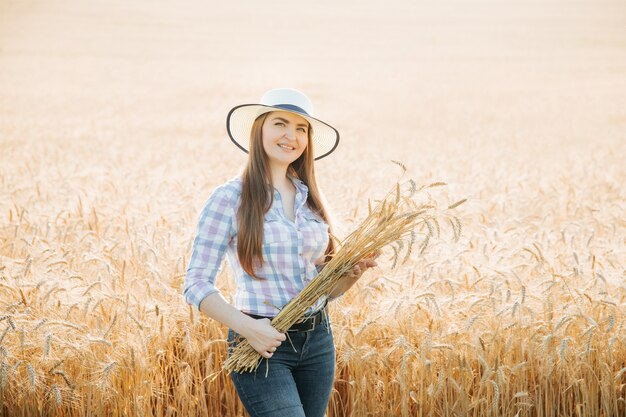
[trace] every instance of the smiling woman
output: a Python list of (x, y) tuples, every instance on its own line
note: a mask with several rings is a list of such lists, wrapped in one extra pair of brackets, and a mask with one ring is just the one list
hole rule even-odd
[[(246, 409), (251, 416), (324, 416), (334, 381), (335, 351), (333, 335), (326, 309), (327, 302), (349, 288), (366, 269), (377, 265), (372, 259), (363, 260), (341, 279), (346, 282), (328, 296), (321, 297), (306, 313), (302, 320), (283, 333), (272, 327), (270, 320), (314, 278), (336, 250), (330, 236), (332, 228), (315, 179), (314, 161), (330, 154), (338, 144), (339, 134), (333, 127), (313, 117), (313, 108), (309, 99), (298, 90), (282, 88), (269, 91), (261, 99), (260, 104), (248, 104), (235, 107), (228, 114), (227, 127), (230, 138), (238, 147), (250, 154), (243, 174), (214, 189), (201, 214), (191, 258), (187, 271), (184, 292), (186, 300), (208, 316), (228, 326), (229, 356), (236, 341), (243, 338), (262, 356), (268, 360), (259, 372), (231, 372), (232, 381)], [(237, 283), (233, 305), (227, 303), (216, 288), (215, 281), (223, 256), (227, 256)], [(288, 333), (290, 343), (285, 343)]]

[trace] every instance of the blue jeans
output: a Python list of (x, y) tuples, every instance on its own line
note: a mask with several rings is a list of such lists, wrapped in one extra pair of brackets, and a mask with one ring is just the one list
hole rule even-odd
[[(328, 322), (323, 322), (308, 332), (287, 332), (287, 339), (283, 341), (269, 360), (263, 359), (255, 372), (231, 373), (230, 375), (239, 396), (247, 412), (253, 417), (263, 416), (280, 417), (323, 417), (329, 401), (334, 380), (335, 366), (335, 350), (332, 330)], [(240, 336), (230, 328), (228, 332), (229, 356), (235, 339)]]

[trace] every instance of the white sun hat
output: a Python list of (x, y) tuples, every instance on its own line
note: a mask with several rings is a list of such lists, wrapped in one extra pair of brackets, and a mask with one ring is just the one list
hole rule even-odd
[(231, 139), (237, 147), (248, 153), (251, 129), (255, 119), (261, 115), (273, 111), (287, 111), (301, 116), (309, 122), (313, 129), (312, 140), (315, 160), (319, 160), (333, 152), (339, 143), (339, 134), (336, 129), (324, 122), (315, 118), (312, 103), (306, 95), (296, 89), (288, 88), (277, 88), (266, 92), (262, 97), (259, 104), (242, 104), (231, 109), (227, 117), (227, 130)]

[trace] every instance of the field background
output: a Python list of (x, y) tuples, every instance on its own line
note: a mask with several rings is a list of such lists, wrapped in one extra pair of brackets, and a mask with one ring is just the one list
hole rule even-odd
[[(456, 211), (463, 225), (461, 240), (453, 243), (451, 228), (442, 223), (441, 234), (422, 255), (393, 271), (386, 259), (330, 308), (337, 345), (337, 378), (328, 416), (464, 415), (483, 416), (626, 416), (626, 220), (626, 2), (597, 0), (565, 1), (318, 1), (305, 4), (276, 1), (1, 1), (0, 6), (0, 415), (239, 416), (244, 412), (227, 377), (218, 371), (225, 355), (224, 328), (194, 312), (183, 302), (182, 287), (199, 211), (213, 188), (236, 174), (247, 158), (226, 137), (225, 116), (234, 105), (256, 101), (266, 89), (283, 86), (296, 87), (311, 96), (317, 115), (341, 131), (338, 151), (316, 165), (320, 184), (337, 219), (340, 233), (346, 233), (365, 212), (368, 198), (378, 197), (396, 181), (398, 170), (389, 160), (401, 160), (418, 183), (447, 182), (429, 194), (443, 205), (468, 198)], [(226, 267), (219, 280), (225, 294), (233, 294), (232, 281)]]

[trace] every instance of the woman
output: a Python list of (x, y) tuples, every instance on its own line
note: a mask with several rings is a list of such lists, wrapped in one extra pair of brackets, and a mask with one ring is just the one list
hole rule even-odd
[[(227, 118), (227, 127), (230, 138), (237, 146), (249, 154), (247, 165), (241, 175), (217, 187), (210, 196), (201, 214), (190, 262), (187, 270), (184, 295), (187, 301), (208, 316), (229, 327), (228, 338), (230, 348), (242, 337), (265, 359), (254, 373), (231, 373), (231, 378), (246, 409), (251, 416), (324, 416), (334, 380), (335, 354), (332, 332), (325, 309), (328, 298), (322, 297), (301, 320), (285, 333), (281, 333), (271, 326), (270, 319), (313, 279), (335, 250), (329, 235), (329, 216), (324, 206), (315, 180), (314, 161), (331, 154), (339, 142), (339, 134), (333, 127), (313, 117), (312, 103), (304, 94), (295, 89), (272, 89), (264, 94), (259, 104), (244, 104), (231, 109)], [(237, 282), (233, 305), (226, 302), (215, 286), (215, 279), (225, 253)], [(360, 261), (331, 293), (329, 299), (337, 298), (353, 285), (366, 269), (376, 266), (374, 258)]]

